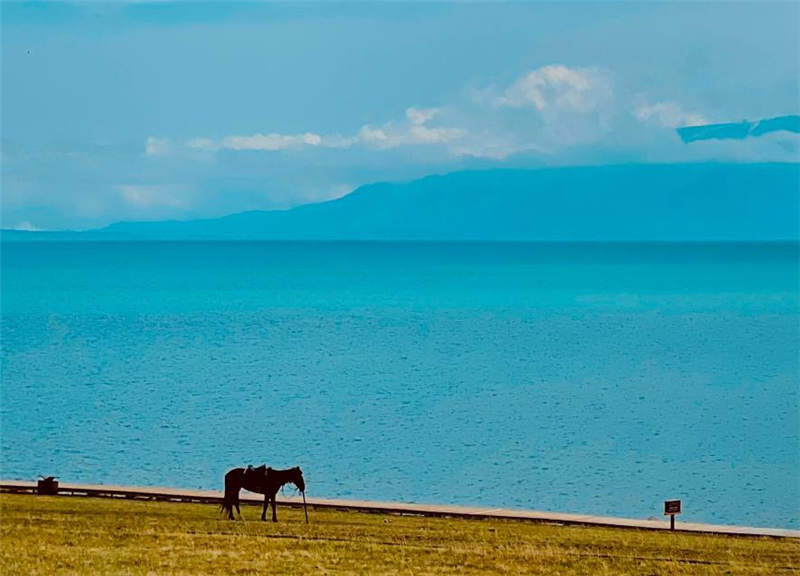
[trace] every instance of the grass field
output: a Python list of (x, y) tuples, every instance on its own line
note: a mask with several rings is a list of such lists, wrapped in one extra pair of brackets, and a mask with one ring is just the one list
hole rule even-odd
[(243, 574), (247, 573), (294, 574), (366, 573), (371, 574), (478, 574), (493, 573), (522, 574), (763, 574), (800, 573), (800, 540), (700, 535), (618, 529), (558, 526), (512, 521), (410, 517), (323, 510), (310, 510), (311, 524), (305, 525), (302, 511), (278, 507), (279, 524), (258, 522), (260, 509), (244, 506), (245, 522), (223, 520), (213, 505), (2, 494), (0, 498), (0, 564), (3, 574)]

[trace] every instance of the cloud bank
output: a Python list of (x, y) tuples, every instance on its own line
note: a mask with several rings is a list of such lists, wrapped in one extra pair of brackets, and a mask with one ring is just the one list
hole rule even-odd
[[(530, 70), (499, 90), (493, 87), (486, 88), (487, 97), (451, 103), (444, 107), (407, 107), (401, 119), (364, 124), (349, 135), (325, 134), (315, 131), (296, 133), (258, 132), (225, 136), (216, 139), (203, 136), (194, 137), (176, 146), (167, 138), (151, 136), (146, 141), (146, 155), (152, 157), (169, 155), (183, 150), (197, 153), (212, 154), (223, 150), (276, 152), (281, 151), (299, 152), (317, 149), (349, 149), (357, 147), (375, 150), (390, 150), (416, 146), (439, 147), (450, 156), (472, 156), (498, 159), (523, 150), (553, 151), (564, 145), (591, 140), (587, 133), (595, 133), (594, 127), (605, 123), (596, 116), (606, 112), (612, 100), (613, 94), (609, 75), (598, 69), (554, 64)], [(525, 114), (527, 119), (521, 123), (514, 115)], [(531, 121), (540, 123), (539, 127), (525, 127)]]
[(427, 147), (449, 157), (470, 157), (500, 160), (522, 152), (551, 156), (572, 148), (596, 144), (607, 145), (612, 134), (616, 142), (634, 146), (637, 128), (657, 134), (663, 139), (674, 138), (674, 129), (684, 142), (716, 138), (736, 138), (779, 130), (798, 131), (796, 117), (786, 117), (769, 120), (773, 124), (711, 125), (707, 116), (674, 100), (647, 101), (622, 87), (615, 87), (612, 73), (597, 67), (571, 67), (564, 64), (551, 64), (525, 71), (505, 85), (485, 87), (460, 100), (436, 107), (408, 106), (400, 118), (362, 125), (347, 135), (311, 131), (288, 133), (268, 131), (229, 135), (216, 138), (198, 136), (177, 144), (166, 138), (150, 136), (145, 143), (145, 156), (156, 157), (189, 152), (209, 156), (221, 151), (291, 152), (296, 153), (324, 150), (388, 151), (414, 147)]
[(528, 72), (519, 78), (495, 98), (495, 105), (503, 107), (520, 108), (532, 106), (541, 113), (552, 109), (567, 110), (585, 113), (595, 109), (613, 96), (610, 82), (606, 74), (595, 68), (572, 68), (562, 65), (548, 65)]
[(708, 123), (708, 121), (702, 114), (685, 111), (679, 103), (672, 101), (665, 101), (656, 103), (651, 105), (645, 104), (639, 106), (634, 110), (633, 114), (639, 122), (655, 124), (662, 127), (669, 128), (676, 128), (682, 126), (694, 126)]
[[(298, 151), (317, 148), (346, 149), (359, 145), (381, 149), (387, 149), (405, 146), (443, 144), (455, 141), (465, 136), (467, 131), (460, 128), (444, 126), (432, 126), (428, 123), (440, 112), (437, 108), (420, 108), (410, 107), (405, 110), (405, 119), (399, 122), (386, 122), (379, 125), (364, 125), (352, 136), (343, 136), (338, 134), (324, 135), (314, 132), (287, 134), (272, 132), (247, 135), (230, 135), (217, 140), (204, 137), (192, 138), (183, 143), (183, 147), (190, 150), (208, 153), (213, 153), (221, 150), (244, 151), (264, 151), (271, 152), (289, 150)], [(167, 155), (173, 151), (168, 139), (149, 137), (146, 143), (146, 155), (151, 156)]]

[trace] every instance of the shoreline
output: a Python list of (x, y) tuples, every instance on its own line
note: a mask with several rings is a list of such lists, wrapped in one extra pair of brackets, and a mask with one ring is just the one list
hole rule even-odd
[[(382, 514), (411, 515), (417, 516), (515, 520), (557, 524), (625, 528), (629, 529), (670, 531), (669, 520), (650, 520), (529, 510), (390, 502), (317, 498), (307, 498), (308, 507)], [(223, 492), (213, 490), (197, 490), (161, 487), (149, 487), (59, 483), (57, 496), (96, 497), (218, 504), (222, 502)], [(684, 522), (677, 517), (674, 532), (704, 533), (709, 534), (800, 539), (800, 530)], [(0, 492), (23, 494), (37, 494), (37, 482), (0, 480)], [(240, 499), (243, 504), (263, 504), (263, 496), (243, 491)], [(277, 503), (284, 506), (303, 507), (301, 498), (279, 497)]]

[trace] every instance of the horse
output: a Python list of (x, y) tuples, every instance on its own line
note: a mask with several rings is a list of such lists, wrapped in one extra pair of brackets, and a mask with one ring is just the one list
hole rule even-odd
[(261, 520), (266, 522), (266, 513), (268, 505), (271, 504), (272, 512), (272, 521), (277, 523), (276, 506), (276, 495), (278, 490), (287, 483), (293, 483), (303, 496), (304, 510), (307, 524), (308, 518), (305, 500), (305, 484), (301, 468), (297, 467), (282, 470), (278, 470), (263, 465), (258, 467), (235, 468), (227, 472), (224, 479), (224, 496), (221, 511), (225, 512), (230, 520), (234, 520), (233, 507), (241, 517), (239, 502), (239, 493), (242, 488), (255, 493), (264, 494), (264, 502), (262, 510)]

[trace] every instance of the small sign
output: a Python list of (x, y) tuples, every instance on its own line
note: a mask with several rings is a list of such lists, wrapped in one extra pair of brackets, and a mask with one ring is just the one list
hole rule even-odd
[(669, 500), (664, 502), (664, 515), (672, 515), (681, 513), (681, 500)]

